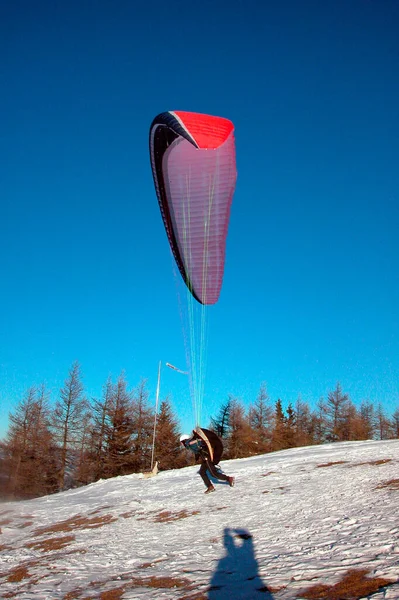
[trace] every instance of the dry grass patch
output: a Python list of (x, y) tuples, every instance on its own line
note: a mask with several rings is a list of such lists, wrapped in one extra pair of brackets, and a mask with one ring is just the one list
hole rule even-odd
[(184, 509), (183, 510), (173, 513), (169, 511), (161, 511), (158, 515), (154, 517), (153, 522), (169, 522), (187, 518), (194, 515), (200, 514), (200, 511), (188, 511)]
[(98, 508), (88, 513), (90, 515), (98, 514), (100, 512), (104, 510), (108, 510), (115, 507), (109, 505), (105, 505), (103, 506)]
[[(0, 573), (0, 578), (3, 582), (14, 583), (19, 583), (26, 579), (30, 579), (32, 583), (36, 583), (40, 578), (32, 579), (33, 575), (29, 571), (30, 568), (34, 568), (38, 565), (43, 565), (43, 561), (35, 559), (36, 560), (27, 561), (5, 572)], [(2, 599), (20, 597), (20, 589), (15, 589), (17, 590), (10, 591), (1, 596)]]
[(347, 461), (334, 461), (336, 462), (332, 462), (320, 464), (315, 467), (317, 468), (323, 468), (338, 465), (345, 464), (349, 462)]
[(80, 598), (82, 593), (80, 589), (78, 589), (67, 593), (63, 598), (63, 600), (76, 600)]
[(119, 516), (126, 519), (134, 516), (138, 513), (134, 510), (129, 511), (124, 513), (121, 513)]
[[(95, 598), (103, 600), (120, 600), (124, 593), (135, 588), (140, 587), (158, 589), (172, 589), (179, 588), (190, 593), (194, 588), (194, 584), (187, 579), (166, 576), (162, 577), (129, 577), (129, 579), (122, 585), (110, 590), (99, 592), (104, 586), (116, 580), (113, 578), (108, 581), (99, 582), (101, 581), (91, 582), (90, 587), (94, 588), (96, 596), (81, 596), (84, 592), (78, 588), (65, 596), (63, 600), (74, 600), (78, 598), (82, 600), (91, 600)], [(186, 598), (192, 600), (200, 600), (200, 596), (190, 594)], [(125, 575), (121, 578), (125, 579), (127, 576)], [(158, 597), (154, 594), (154, 598)]]
[(34, 522), (32, 521), (27, 521), (23, 523), (22, 523), (19, 525), (18, 526), (19, 529), (22, 529), (30, 526), (34, 524)]
[(368, 461), (357, 463), (352, 464), (350, 465), (351, 467), (362, 466), (368, 466), (366, 465), (373, 466), (377, 466), (385, 464), (392, 462), (393, 459), (389, 458), (390, 459), (381, 459)]
[(34, 531), (32, 535), (37, 536), (49, 533), (68, 532), (80, 529), (91, 529), (101, 527), (117, 520), (118, 519), (109, 514), (90, 518), (77, 515), (68, 519), (49, 526), (39, 528)]
[(394, 489), (399, 489), (399, 479), (391, 479), (393, 480), (388, 480), (378, 485), (375, 489), (381, 489), (385, 488)]
[[(112, 590), (101, 592), (99, 596), (100, 600), (120, 600), (125, 592), (125, 588), (123, 587), (121, 588), (116, 588)], [(90, 600), (88, 599), (83, 599), (86, 600)]]
[(308, 600), (355, 600), (369, 595), (392, 583), (392, 581), (387, 579), (374, 577), (375, 578), (369, 578), (365, 576), (369, 573), (368, 569), (354, 569), (348, 571), (338, 583), (334, 585), (327, 585), (319, 584), (306, 589), (300, 596)]
[(9, 574), (6, 579), (6, 581), (12, 583), (16, 583), (21, 581), (24, 579), (28, 579), (32, 576), (29, 572), (27, 567), (23, 566), (17, 566), (9, 572)]
[(4, 573), (5, 572), (0, 573), (0, 577), (3, 581), (1, 583), (5, 582), (12, 583), (18, 583), (23, 582), (28, 579), (30, 581), (22, 584), (22, 586), (14, 586), (14, 589), (2, 594), (1, 599), (17, 598), (17, 600), (21, 597), (21, 590), (31, 589), (31, 586), (35, 585), (42, 579), (46, 578), (48, 575), (43, 574), (39, 576), (31, 574), (29, 570), (38, 566), (41, 567), (51, 567), (47, 560), (39, 559), (35, 559), (33, 560), (25, 561), (24, 563), (17, 566)]
[(30, 543), (25, 545), (25, 547), (43, 551), (44, 552), (49, 552), (62, 549), (69, 545), (71, 542), (75, 541), (75, 535), (69, 536), (63, 536), (56, 538), (51, 538), (47, 539), (37, 542)]
[(277, 473), (273, 471), (271, 471), (264, 474), (261, 474), (262, 477), (266, 477), (270, 475)]
[(0, 527), (3, 526), (8, 525), (12, 523), (12, 519), (7, 518), (9, 519), (4, 519), (0, 521)]
[(134, 577), (128, 585), (136, 587), (146, 587), (158, 589), (187, 588), (187, 592), (191, 587), (191, 583), (188, 579), (184, 578), (180, 578), (164, 576), (162, 578), (161, 576), (157, 577), (146, 578)]
[(7, 600), (13, 598), (17, 598), (15, 599), (20, 600), (20, 591), (18, 590), (16, 591), (10, 591), (1, 596), (2, 600)]
[(136, 568), (140, 569), (145, 569), (153, 567), (156, 564), (164, 561), (168, 559), (165, 558), (160, 558), (156, 559), (152, 560), (154, 561), (143, 563)]
[(98, 599), (98, 596), (94, 597), (95, 596), (83, 596), (87, 591), (86, 589), (82, 590), (84, 589), (78, 587), (73, 590), (72, 590), (64, 595), (63, 600), (79, 600), (77, 599), (86, 600), (93, 600)]
[[(19, 565), (18, 568), (22, 567), (27, 569), (35, 567), (38, 565), (44, 565), (42, 564), (48, 565), (48, 564), (47, 560), (44, 564), (43, 559), (35, 559), (31, 560), (28, 560)], [(4, 578), (8, 576), (12, 571), (13, 573), (13, 568), (12, 570), (5, 572), (1, 572), (0, 574), (0, 578)]]

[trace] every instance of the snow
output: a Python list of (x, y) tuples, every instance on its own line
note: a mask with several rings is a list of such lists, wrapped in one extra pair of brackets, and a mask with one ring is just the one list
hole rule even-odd
[[(45, 600), (106, 597), (105, 591), (119, 590), (119, 594), (108, 598), (138, 599), (182, 599), (237, 600), (261, 598), (265, 600), (298, 600), (305, 589), (316, 584), (335, 584), (349, 569), (369, 569), (369, 574), (398, 582), (399, 552), (398, 489), (383, 484), (398, 477), (399, 440), (351, 442), (287, 450), (246, 459), (221, 462), (224, 472), (237, 476), (234, 489), (223, 483), (216, 483), (216, 493), (203, 495), (204, 487), (195, 467), (163, 472), (150, 479), (132, 475), (97, 482), (88, 486), (29, 501), (2, 503), (0, 507), (0, 597)], [(399, 583), (394, 583), (370, 596), (374, 600), (399, 598)], [(12, 575), (18, 567), (26, 567), (25, 575), (13, 582)], [(60, 523), (57, 531), (37, 531)]]

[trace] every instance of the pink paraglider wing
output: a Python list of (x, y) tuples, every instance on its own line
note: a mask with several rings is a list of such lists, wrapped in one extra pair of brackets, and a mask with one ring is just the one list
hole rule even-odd
[(226, 241), (231, 204), (236, 182), (236, 171), (234, 127), (228, 119), (195, 113), (179, 112), (166, 112), (155, 118), (150, 128), (150, 149), (152, 169), (161, 212), (171, 248), (184, 281), (195, 298), (202, 304), (215, 304), (219, 297), (223, 278)]

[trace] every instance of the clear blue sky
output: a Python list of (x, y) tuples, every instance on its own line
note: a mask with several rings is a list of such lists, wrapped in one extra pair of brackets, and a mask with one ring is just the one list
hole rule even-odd
[[(399, 3), (395, 0), (287, 0), (279, 2), (230, 0), (193, 2), (75, 1), (13, 1), (0, 6), (1, 91), (0, 96), (0, 246), (1, 254), (0, 337), (0, 435), (6, 430), (7, 416), (29, 386), (46, 382), (55, 399), (73, 361), (79, 359), (88, 396), (98, 396), (109, 373), (116, 377), (124, 368), (131, 387), (146, 377), (153, 403), (159, 360), (184, 367), (184, 349), (171, 259), (153, 185), (148, 153), (148, 130), (154, 115), (167, 110), (190, 110), (231, 118), (236, 128), (238, 181), (232, 208), (222, 297), (211, 312), (205, 407), (212, 415), (231, 393), (248, 403), (255, 398), (261, 382), (266, 381), (271, 400), (295, 401), (299, 395), (313, 405), (339, 382), (355, 403), (367, 398), (391, 411), (399, 405)], [(161, 397), (169, 393), (186, 429), (191, 411), (183, 406), (188, 393), (186, 378), (163, 368)]]

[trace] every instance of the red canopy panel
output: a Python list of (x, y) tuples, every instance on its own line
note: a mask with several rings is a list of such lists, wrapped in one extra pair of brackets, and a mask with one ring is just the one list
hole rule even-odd
[(155, 186), (165, 227), (173, 254), (185, 282), (194, 297), (202, 304), (210, 305), (216, 303), (219, 297), (223, 278), (226, 241), (231, 204), (236, 182), (236, 169), (234, 127), (230, 120), (218, 117), (178, 111), (162, 113), (155, 118), (150, 129), (150, 154)]

